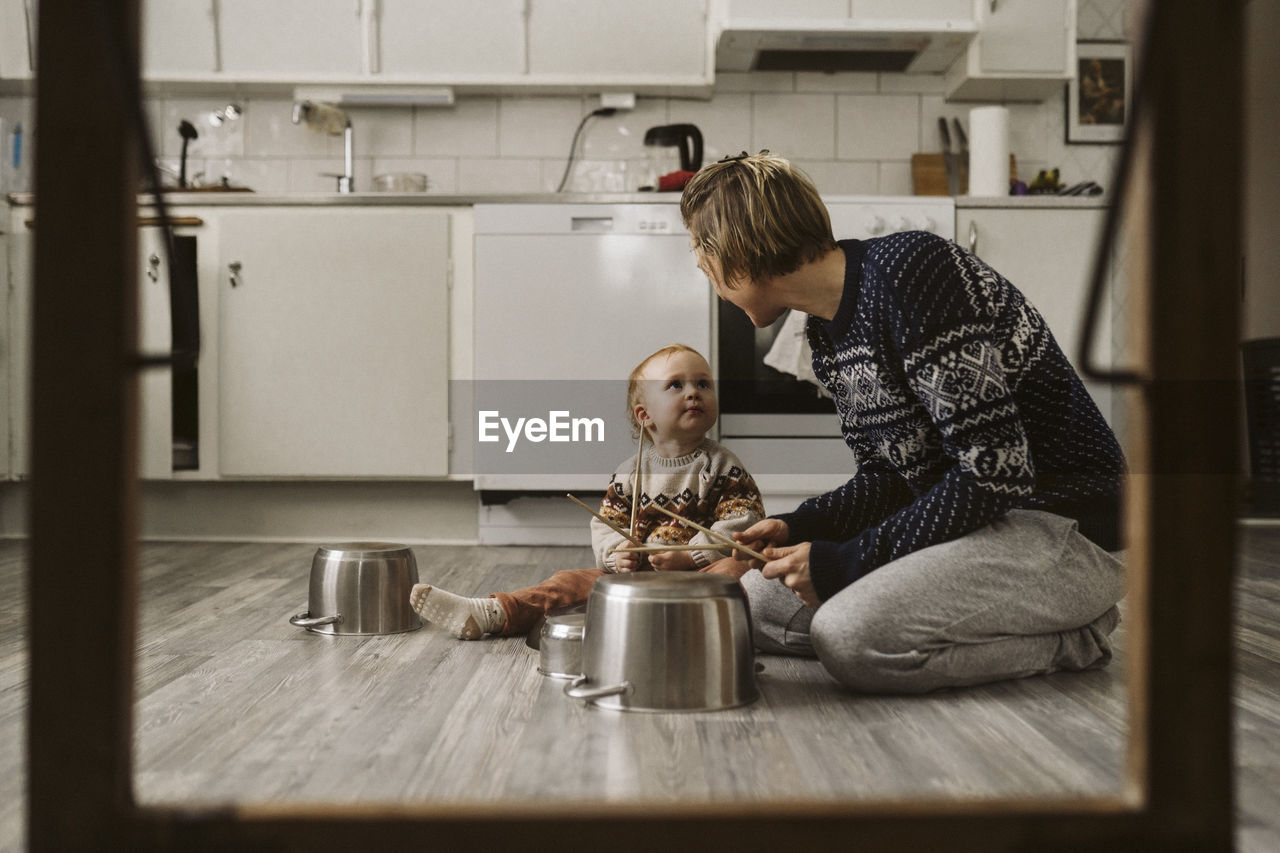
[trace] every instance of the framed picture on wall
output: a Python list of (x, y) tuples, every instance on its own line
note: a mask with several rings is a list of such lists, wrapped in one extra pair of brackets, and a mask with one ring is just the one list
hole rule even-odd
[(1117, 143), (1123, 140), (1130, 108), (1132, 68), (1128, 43), (1106, 42), (1078, 42), (1077, 47), (1077, 65), (1075, 77), (1068, 82), (1066, 93), (1066, 143)]

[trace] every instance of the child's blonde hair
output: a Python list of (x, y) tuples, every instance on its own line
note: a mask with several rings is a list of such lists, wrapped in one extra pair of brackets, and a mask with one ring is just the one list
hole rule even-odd
[(786, 160), (763, 151), (756, 155), (741, 155), (710, 164), (698, 171), (683, 188), (680, 205), (682, 220), (692, 235), (695, 251), (718, 262), (723, 283), (732, 289), (741, 279), (755, 280), (789, 274), (836, 247), (828, 212), (811, 180)]
[(643, 373), (648, 365), (657, 358), (664, 356), (670, 356), (680, 352), (688, 352), (706, 360), (704, 356), (695, 349), (685, 344), (677, 343), (665, 346), (646, 357), (632, 370), (629, 376), (627, 395), (627, 406), (628, 420), (633, 438), (639, 438), (641, 426), (635, 416), (635, 406), (641, 395)]

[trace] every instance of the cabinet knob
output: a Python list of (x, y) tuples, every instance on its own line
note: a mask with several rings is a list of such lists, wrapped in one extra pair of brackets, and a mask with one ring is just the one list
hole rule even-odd
[(157, 253), (152, 253), (148, 258), (148, 265), (146, 275), (150, 281), (155, 282), (159, 281), (159, 269), (161, 260)]
[(237, 287), (240, 283), (240, 275), (242, 268), (242, 263), (238, 261), (233, 261), (228, 264), (230, 275), (229, 279), (231, 287)]
[(978, 230), (975, 222), (971, 221), (969, 226), (968, 245), (969, 251), (974, 254), (977, 255), (978, 235)]

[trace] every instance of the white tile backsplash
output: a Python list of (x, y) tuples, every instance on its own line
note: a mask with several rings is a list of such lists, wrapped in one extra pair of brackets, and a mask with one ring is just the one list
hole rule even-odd
[(536, 158), (522, 159), (499, 158), (475, 159), (463, 158), (458, 161), (458, 192), (465, 194), (504, 193), (529, 193), (544, 192), (555, 187), (545, 185), (540, 161)]
[(447, 157), (452, 156), (496, 156), (498, 152), (498, 99), (494, 97), (459, 98), (451, 108), (418, 108), (414, 117), (414, 153), (419, 156)]
[(887, 159), (908, 159), (918, 144), (920, 137), (920, 97), (908, 95), (850, 95), (837, 97), (838, 124), (837, 129), (837, 156), (842, 159), (882, 160)]
[(513, 97), (499, 99), (499, 155), (503, 158), (532, 158), (561, 156), (567, 154), (575, 129), (583, 117), (593, 106), (588, 108), (581, 97)]
[(876, 162), (858, 162), (827, 160), (822, 161), (796, 160), (796, 164), (812, 179), (821, 192), (827, 195), (858, 195), (879, 194), (878, 168)]
[(671, 100), (668, 112), (671, 123), (691, 123), (698, 126), (703, 135), (704, 143), (704, 162), (713, 162), (751, 148), (753, 115), (750, 93), (717, 94), (711, 101)]
[(753, 96), (753, 112), (754, 120), (752, 150), (767, 149), (782, 156), (797, 159), (829, 159), (835, 157), (836, 96), (821, 94), (793, 94), (761, 93)]

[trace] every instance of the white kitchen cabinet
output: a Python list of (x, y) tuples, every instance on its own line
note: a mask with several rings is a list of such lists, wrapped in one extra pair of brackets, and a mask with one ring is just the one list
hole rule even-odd
[(37, 0), (0, 0), (0, 79), (34, 79), (37, 11)]
[(229, 210), (219, 216), (218, 339), (218, 470), (225, 477), (428, 477), (448, 474), (448, 324), (449, 213), (422, 209), (291, 209)]
[(439, 80), (465, 79), (470, 76), (511, 78), (526, 72), (526, 58), (524, 0), (486, 0), (482, 14), (472, 5), (451, 0), (377, 0), (372, 19), (373, 73), (385, 77)]
[(728, 0), (728, 12), (730, 19), (797, 19), (841, 21), (847, 19), (870, 20), (920, 20), (924, 19), (953, 20), (970, 18), (972, 14), (972, 0), (790, 0), (781, 3), (776, 0)]
[(220, 70), (228, 78), (287, 82), (355, 78), (363, 73), (365, 62), (362, 35), (363, 3), (353, 0), (217, 0), (217, 17)]
[(12, 477), (25, 477), (30, 474), (29, 437), (32, 296), (33, 255), (34, 243), (33, 233), (24, 223), (33, 216), (33, 208), (11, 207), (8, 211), (8, 232), (5, 236), (7, 259), (7, 286), (6, 364), (8, 391), (7, 421), (8, 440), (2, 452), (7, 453), (9, 473)]
[(10, 419), (12, 415), (12, 403), (10, 397), (12, 358), (12, 333), (9, 318), (9, 307), (11, 286), (9, 281), (8, 236), (9, 225), (7, 220), (0, 220), (0, 408), (0, 480), (8, 479), (11, 472), (10, 449)]
[(143, 0), (139, 7), (142, 18), (141, 41), (141, 72), (145, 79), (168, 79), (205, 76), (219, 70), (220, 60), (218, 45), (218, 0)]
[[(1106, 212), (1105, 207), (957, 207), (956, 241), (974, 248), (979, 257), (1010, 281), (1039, 310), (1068, 359), (1079, 372), (1078, 342), (1095, 254)], [(1116, 314), (1123, 311), (1124, 301), (1120, 280), (1113, 266), (1091, 353), (1093, 363), (1110, 367), (1122, 343), (1118, 337), (1126, 326)], [(1108, 385), (1085, 381), (1104, 416), (1116, 427), (1112, 389)]]
[[(193, 370), (190, 366), (151, 366), (140, 373), (139, 460), (140, 476), (146, 479), (172, 479), (176, 472), (198, 472), (201, 410), (210, 409), (216, 398), (214, 387), (197, 389), (200, 374), (210, 362), (208, 334), (215, 313), (202, 305), (199, 318), (206, 338), (202, 354)], [(192, 264), (184, 273), (199, 282), (202, 266), (209, 277), (216, 243), (204, 216), (185, 210), (169, 210), (174, 220), (174, 253), (172, 258), (165, 246), (163, 233), (150, 212), (143, 212), (138, 235), (138, 351), (147, 356), (165, 355), (173, 350), (171, 295), (171, 264)]]
[(530, 80), (577, 80), (585, 84), (600, 82), (709, 82), (709, 44), (706, 0), (648, 0), (642, 4), (629, 0), (530, 0), (528, 30)]
[[(19, 478), (30, 475), (30, 424), (31, 390), (30, 385), (33, 309), (34, 233), (25, 224), (34, 215), (31, 207), (13, 207), (8, 210), (9, 233), (3, 235), (0, 257), (7, 255), (7, 264), (0, 264), (0, 270), (6, 270), (7, 318), (0, 326), (3, 335), (3, 367), (0, 371), (0, 399), (7, 399), (0, 435), (4, 465), (0, 471)], [(158, 228), (150, 227), (139, 230), (139, 286), (138, 293), (139, 327), (138, 352), (160, 355), (171, 350), (167, 259), (161, 248)], [(150, 480), (172, 478), (172, 419), (170, 370), (158, 367), (143, 371), (140, 377), (140, 398), (139, 475)], [(153, 255), (156, 264), (148, 263)]]
[(1065, 83), (1074, 74), (1077, 0), (975, 0), (978, 34), (946, 74), (946, 99), (950, 101), (1039, 101), (1061, 94)]
[[(535, 87), (541, 92), (610, 87), (667, 94), (674, 89), (708, 92), (712, 81), (708, 4), (717, 0), (653, 0), (639, 5), (628, 0), (486, 0), (482, 8), (450, 0), (148, 0), (144, 3), (143, 76), (150, 82), (184, 84), (230, 83), (242, 87), (317, 84), (341, 87), (440, 85), (479, 89)], [(0, 13), (9, 5), (36, 0), (0, 0)]]
[[(143, 227), (138, 232), (138, 260), (139, 282), (138, 308), (139, 324), (139, 351), (146, 354), (163, 354), (172, 350), (169, 280), (169, 260), (163, 245), (163, 232), (157, 227)], [(140, 476), (146, 479), (170, 479), (173, 472), (172, 393), (171, 368), (157, 366), (142, 371), (140, 375), (139, 460)]]

